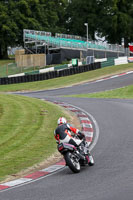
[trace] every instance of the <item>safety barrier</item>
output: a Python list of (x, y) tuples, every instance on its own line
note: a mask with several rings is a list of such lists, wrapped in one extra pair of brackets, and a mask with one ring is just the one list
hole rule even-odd
[(68, 64), (64, 64), (64, 65), (55, 66), (54, 69), (55, 70), (59, 70), (62, 69), (60, 70), (67, 68), (68, 68)]
[(21, 83), (37, 81), (47, 80), (50, 79), (57, 78), (65, 76), (67, 76), (79, 73), (86, 72), (91, 70), (95, 70), (101, 68), (101, 63), (92, 63), (94, 64), (87, 65), (83, 65), (81, 66), (68, 68), (61, 70), (50, 71), (45, 73), (33, 74), (29, 74), (22, 76), (12, 77), (8, 77), (0, 78), (0, 85), (12, 84)]
[(112, 66), (115, 65), (115, 60), (114, 62), (115, 58), (107, 58), (107, 61), (102, 62), (101, 65), (102, 69), (104, 67)]
[[(101, 63), (101, 67), (103, 67), (101, 68), (114, 65), (127, 64), (129, 62), (133, 62), (133, 57), (129, 57), (129, 58), (125, 56), (126, 57), (110, 58), (105, 58), (99, 59), (95, 59), (95, 63), (99, 62)], [(8, 78), (22, 76), (26, 75), (39, 74), (48, 72), (57, 70), (57, 71), (65, 69), (72, 67), (72, 64), (66, 64), (62, 65), (59, 65), (52, 67), (42, 69), (38, 70), (36, 70), (28, 72), (16, 74), (11, 75), (7, 76)], [(86, 61), (82, 61), (84, 62), (78, 62), (78, 66), (86, 65)]]
[(128, 62), (128, 57), (126, 56), (124, 57), (120, 57), (114, 60), (115, 64), (116, 65), (127, 64)]
[(128, 61), (129, 63), (133, 63), (133, 57), (128, 57)]
[[(116, 65), (127, 64), (128, 62), (128, 57), (126, 56), (122, 57), (114, 58), (107, 58), (105, 61), (101, 59), (101, 67), (104, 67)], [(100, 62), (100, 58), (98, 61)]]
[(95, 59), (95, 62), (103, 62), (107, 61), (107, 58), (103, 58), (97, 59), (95, 57), (94, 61)]

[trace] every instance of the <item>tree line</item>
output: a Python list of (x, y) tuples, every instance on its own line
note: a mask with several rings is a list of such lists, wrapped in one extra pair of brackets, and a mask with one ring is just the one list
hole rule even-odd
[(122, 40), (124, 40), (125, 47), (127, 47), (129, 42), (133, 41), (133, 0), (69, 0), (1, 0), (0, 3), (0, 58), (7, 58), (7, 48), (19, 45), (23, 45), (23, 29), (29, 29), (52, 32), (52, 34), (58, 33), (62, 33), (78, 35), (86, 37), (86, 29), (83, 23), (88, 23), (89, 31), (88, 29), (90, 39), (95, 39), (95, 31), (102, 37), (103, 35), (109, 43), (116, 43), (121, 44)]

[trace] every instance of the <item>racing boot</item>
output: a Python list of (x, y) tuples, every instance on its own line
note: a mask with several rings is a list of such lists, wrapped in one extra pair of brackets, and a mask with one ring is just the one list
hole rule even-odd
[(94, 161), (93, 157), (90, 153), (89, 151), (88, 155), (89, 159), (89, 164), (88, 162), (89, 166), (93, 166), (94, 165)]

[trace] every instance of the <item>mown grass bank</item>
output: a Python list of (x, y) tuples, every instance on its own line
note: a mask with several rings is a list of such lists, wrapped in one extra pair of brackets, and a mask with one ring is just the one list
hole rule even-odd
[(128, 86), (121, 88), (107, 91), (103, 92), (92, 93), (88, 94), (81, 94), (73, 95), (69, 95), (66, 97), (70, 97), (85, 98), (112, 98), (127, 99), (133, 99), (133, 85), (129, 85), (131, 86)]
[(131, 63), (124, 65), (114, 66), (103, 68), (96, 70), (78, 74), (70, 76), (62, 77), (49, 80), (40, 81), (25, 83), (19, 84), (1, 85), (0, 86), (0, 90), (1, 92), (14, 91), (27, 91), (44, 90), (58, 88), (66, 86), (68, 86), (81, 83), (82, 82), (91, 81), (104, 77), (121, 73), (128, 71), (133, 70), (133, 63)]
[(70, 117), (64, 110), (57, 106), (47, 102), (27, 97), (12, 95), (0, 94), (0, 182), (6, 178), (10, 175), (16, 174), (16, 173), (26, 169), (46, 159), (54, 153), (56, 149), (56, 142), (54, 138), (53, 132), (57, 124), (57, 120), (60, 116), (64, 116), (69, 119)]

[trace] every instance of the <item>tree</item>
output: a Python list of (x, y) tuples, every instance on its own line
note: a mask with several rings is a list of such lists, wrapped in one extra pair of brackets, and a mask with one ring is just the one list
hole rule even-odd
[(71, 0), (69, 3), (68, 10), (67, 23), (66, 25), (69, 33), (84, 36), (86, 35), (86, 31), (84, 25), (87, 21), (89, 28), (89, 35), (92, 39), (96, 38), (94, 36), (96, 30), (101, 36), (105, 36), (107, 40), (111, 43), (116, 43), (121, 44), (123, 38), (125, 43), (125, 47), (127, 47), (129, 42), (133, 41), (133, 31), (132, 33), (133, 27), (133, 1), (131, 0), (109, 0), (111, 1), (105, 0)]
[(99, 0), (99, 6), (100, 10), (99, 15), (99, 32), (101, 32), (106, 38), (110, 43), (116, 43), (121, 44), (123, 38), (124, 38), (125, 46), (126, 47), (128, 47), (128, 43), (132, 41), (133, 39), (133, 35), (132, 31), (133, 27), (133, 4), (132, 0), (115, 0), (109, 1), (105, 0), (101, 0), (100, 2)]
[(67, 0), (31, 0), (2, 0), (0, 3), (0, 58), (6, 58), (8, 57), (7, 52), (7, 46), (23, 45), (23, 29), (41, 30), (46, 31), (51, 31), (53, 34), (57, 31), (64, 30), (65, 28), (63, 21), (65, 16), (64, 14), (66, 6), (68, 2)]
[(38, 0), (34, 0), (26, 1), (25, 0), (15, 1), (10, 0), (8, 1), (4, 1), (0, 2), (0, 58), (6, 58), (8, 57), (7, 52), (7, 47), (9, 46), (13, 46), (19, 44), (20, 46), (23, 42), (23, 29), (30, 28), (40, 29), (42, 27), (41, 26), (36, 19), (34, 15), (34, 10), (37, 15), (36, 9), (37, 11), (38, 9)]
[(89, 34), (90, 38), (94, 39), (95, 37), (95, 31), (97, 30), (98, 14), (97, 0), (71, 0), (68, 7), (67, 14), (68, 12), (67, 19), (68, 17), (67, 24), (68, 33), (72, 33), (73, 34), (82, 36), (86, 36), (86, 30), (84, 24), (84, 23), (88, 23), (89, 29)]
[(61, 33), (66, 31), (65, 25), (66, 17), (65, 12), (66, 14), (66, 9), (68, 5), (68, 0), (45, 0), (45, 6), (44, 10), (45, 10), (48, 22), (48, 30), (54, 34), (58, 32), (62, 32)]
[(15, 40), (16, 36), (15, 32), (17, 32), (17, 27), (14, 21), (13, 22), (9, 15), (7, 15), (8, 11), (8, 8), (3, 1), (2, 3), (1, 1), (0, 6), (0, 58), (7, 58), (7, 47), (8, 45), (12, 45), (12, 41)]

